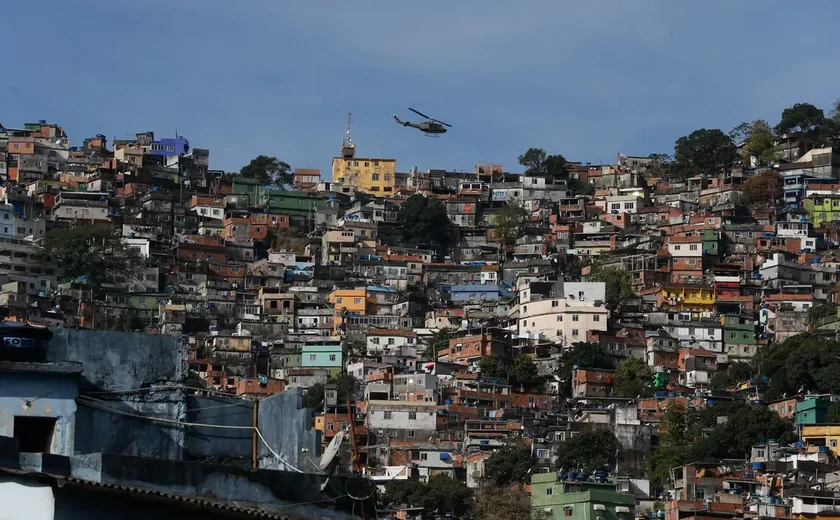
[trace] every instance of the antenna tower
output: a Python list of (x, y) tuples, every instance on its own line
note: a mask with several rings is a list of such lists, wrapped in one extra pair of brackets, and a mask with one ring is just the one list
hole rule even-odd
[(343, 142), (342, 149), (342, 156), (345, 158), (350, 158), (354, 157), (355, 153), (355, 143), (353, 143), (351, 135), (351, 131), (352, 119), (351, 120), (352, 113), (348, 113), (346, 132)]

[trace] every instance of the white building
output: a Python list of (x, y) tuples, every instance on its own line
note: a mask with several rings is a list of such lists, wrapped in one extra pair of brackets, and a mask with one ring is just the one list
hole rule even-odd
[(519, 337), (528, 338), (538, 338), (565, 344), (586, 341), (588, 331), (606, 331), (610, 312), (604, 305), (605, 295), (605, 284), (601, 282), (574, 282), (564, 284), (562, 297), (543, 299), (532, 299), (531, 290), (525, 289), (520, 294), (520, 304), (517, 308), (512, 309), (512, 313), (518, 311), (518, 329)]
[(371, 356), (377, 356), (382, 355), (386, 348), (394, 348), (406, 346), (416, 347), (416, 334), (412, 331), (397, 329), (372, 329), (368, 332), (367, 339), (367, 354)]

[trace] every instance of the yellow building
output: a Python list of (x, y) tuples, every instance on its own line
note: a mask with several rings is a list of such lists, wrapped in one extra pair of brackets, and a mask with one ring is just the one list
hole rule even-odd
[(327, 299), (334, 307), (334, 323), (335, 331), (338, 332), (342, 323), (345, 315), (365, 316), (375, 312), (376, 300), (372, 297), (368, 297), (367, 289), (334, 289)]
[(657, 302), (660, 307), (667, 310), (673, 310), (685, 312), (698, 313), (710, 311), (714, 309), (715, 301), (715, 292), (713, 288), (698, 285), (688, 284), (672, 284), (661, 289), (657, 295)]
[(346, 157), (333, 157), (332, 168), (332, 177), (335, 182), (339, 182), (353, 186), (361, 192), (382, 196), (391, 196), (396, 188), (395, 159), (365, 158), (359, 158), (354, 156)]
[(811, 446), (826, 446), (836, 455), (840, 455), (840, 425), (801, 425), (800, 440)]

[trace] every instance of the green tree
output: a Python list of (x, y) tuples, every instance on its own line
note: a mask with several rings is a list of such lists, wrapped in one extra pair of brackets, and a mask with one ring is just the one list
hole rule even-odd
[(514, 486), (510, 487), (489, 487), (481, 489), (477, 494), (473, 514), (474, 518), (485, 520), (543, 520), (551, 517), (543, 511), (533, 511), (531, 507), (531, 501), (529, 493), (521, 487)]
[(510, 371), (510, 383), (515, 386), (523, 388), (528, 392), (537, 390), (542, 386), (543, 378), (539, 376), (538, 369), (532, 358), (525, 354), (520, 354), (514, 359), (514, 364)]
[(840, 424), (840, 401), (835, 401), (829, 408), (827, 414), (827, 419), (829, 424)]
[(417, 194), (408, 198), (402, 205), (398, 215), (398, 221), (403, 231), (403, 236), (407, 243), (431, 247), (435, 249), (439, 256), (443, 256), (452, 242), (451, 224), (446, 212), (445, 207), (441, 201), (433, 197), (427, 197)]
[(652, 372), (649, 366), (641, 360), (634, 357), (630, 357), (622, 362), (617, 366), (614, 378), (614, 382), (615, 394), (617, 397), (628, 398), (649, 397), (652, 393), (651, 384), (653, 376)]
[(644, 176), (651, 178), (669, 178), (674, 172), (674, 160), (671, 155), (663, 153), (656, 154), (651, 154), (648, 158), (652, 160), (645, 168)]
[(608, 429), (599, 428), (595, 430), (581, 433), (559, 444), (556, 450), (557, 459), (556, 466), (568, 470), (581, 470), (585, 472), (606, 471), (614, 470), (620, 454), (620, 444), (614, 434)]
[[(345, 403), (347, 399), (354, 401), (361, 388), (361, 383), (353, 376), (345, 373), (341, 373), (337, 377), (328, 379), (326, 384), (333, 384), (337, 385), (338, 395), (338, 404), (341, 405)], [(309, 387), (304, 394), (303, 403), (304, 407), (315, 411), (322, 410), (324, 405), (324, 397), (325, 383), (318, 382)]]
[(716, 174), (729, 171), (735, 163), (737, 156), (737, 151), (731, 137), (725, 134), (719, 129), (704, 129), (695, 130), (690, 135), (679, 138), (675, 144), (675, 164), (679, 173), (685, 178), (698, 174)]
[(752, 368), (750, 364), (742, 362), (735, 362), (729, 365), (726, 371), (719, 370), (713, 375), (711, 382), (711, 389), (716, 392), (720, 392), (740, 382), (749, 380), (752, 375)]
[(784, 445), (796, 441), (792, 422), (780, 418), (776, 413), (765, 406), (736, 401), (719, 401), (701, 411), (699, 425), (695, 426), (696, 430), (711, 429), (710, 433), (699, 442), (692, 445), (692, 459), (700, 461), (717, 461), (728, 458), (742, 459), (748, 455), (753, 445), (770, 440), (775, 440)]
[(36, 261), (55, 265), (58, 269), (61, 281), (72, 281), (84, 277), (89, 285), (98, 290), (103, 283), (118, 276), (130, 277), (145, 264), (135, 249), (130, 248), (112, 228), (106, 225), (85, 224), (64, 228), (53, 229), (47, 232), (41, 245), (35, 255)]
[(795, 133), (806, 134), (818, 132), (821, 126), (826, 121), (824, 111), (813, 105), (808, 103), (797, 103), (791, 107), (785, 108), (782, 113), (781, 120), (776, 126), (775, 130), (779, 134)]
[(478, 366), (481, 376), (487, 378), (508, 379), (510, 374), (510, 367), (503, 362), (500, 357), (493, 355), (486, 355), (481, 358)]
[(744, 142), (744, 150), (742, 161), (748, 165), (750, 157), (756, 157), (759, 165), (762, 166), (772, 163), (775, 159), (774, 147), (775, 145), (775, 136), (773, 130), (766, 121), (759, 119), (749, 124), (749, 131)]
[(751, 177), (744, 183), (743, 194), (743, 201), (746, 206), (753, 208), (770, 208), (775, 207), (777, 202), (783, 197), (783, 180), (780, 174), (771, 170), (765, 170), (759, 174)]
[(587, 278), (588, 281), (601, 282), (605, 283), (605, 303), (607, 308), (612, 312), (616, 311), (623, 300), (635, 297), (632, 287), (632, 282), (629, 272), (619, 268), (607, 266), (593, 269), (592, 273)]
[(448, 348), (449, 344), (449, 340), (453, 332), (448, 328), (444, 327), (435, 332), (426, 342), (426, 349), (424, 356), (427, 361), (436, 361), (439, 352)]
[(511, 203), (502, 208), (496, 216), (494, 224), (494, 235), (500, 244), (501, 257), (506, 258), (507, 252), (511, 250), (519, 237), (521, 225), (523, 224), (526, 214), (525, 208), (515, 203)]
[(838, 308), (836, 304), (832, 302), (825, 302), (811, 307), (808, 311), (808, 320), (810, 324), (815, 325), (825, 318), (836, 316)]
[(533, 461), (530, 447), (521, 443), (510, 443), (492, 454), (485, 463), (485, 478), (491, 485), (499, 487), (509, 486), (513, 484), (522, 484), (527, 483)]
[(422, 507), (426, 513), (431, 514), (436, 513), (441, 516), (463, 516), (471, 510), (473, 494), (464, 482), (439, 474), (431, 477), (426, 485), (414, 480), (401, 480), (391, 481), (386, 484), (382, 502), (389, 505), (397, 505), (406, 504), (413, 507)]
[(251, 160), (249, 164), (241, 168), (240, 175), (245, 178), (257, 179), (262, 185), (273, 185), (283, 187), (292, 185), (294, 181), (294, 175), (289, 164), (279, 160), (275, 157), (271, 157), (264, 155), (260, 155)]
[(119, 315), (115, 321), (113, 326), (113, 330), (118, 331), (130, 332), (131, 331), (143, 331), (145, 328), (145, 324), (141, 318), (132, 309)]
[(519, 156), (518, 161), (525, 169), (525, 174), (534, 174), (549, 175), (558, 178), (564, 179), (568, 177), (567, 160), (561, 155), (547, 155), (544, 149), (538, 148), (529, 148), (525, 153)]
[(693, 414), (683, 405), (676, 402), (671, 402), (666, 409), (663, 420), (659, 426), (659, 441), (655, 449), (649, 456), (647, 460), (648, 472), (648, 477), (653, 485), (657, 488), (662, 486), (669, 475), (671, 469), (689, 461), (689, 449), (698, 433), (690, 427), (694, 423)]
[(772, 344), (761, 349), (755, 361), (755, 366), (760, 368), (760, 375), (769, 378), (769, 385), (763, 396), (766, 401), (778, 399), (785, 395), (792, 395), (802, 392), (827, 393), (840, 393), (840, 355), (840, 342), (809, 334), (801, 334), (790, 338), (779, 344)]

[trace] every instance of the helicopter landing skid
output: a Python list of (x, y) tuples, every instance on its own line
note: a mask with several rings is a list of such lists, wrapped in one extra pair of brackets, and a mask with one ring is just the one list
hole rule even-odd
[(437, 139), (439, 136), (438, 134), (426, 133), (425, 132), (425, 136), (428, 137)]

